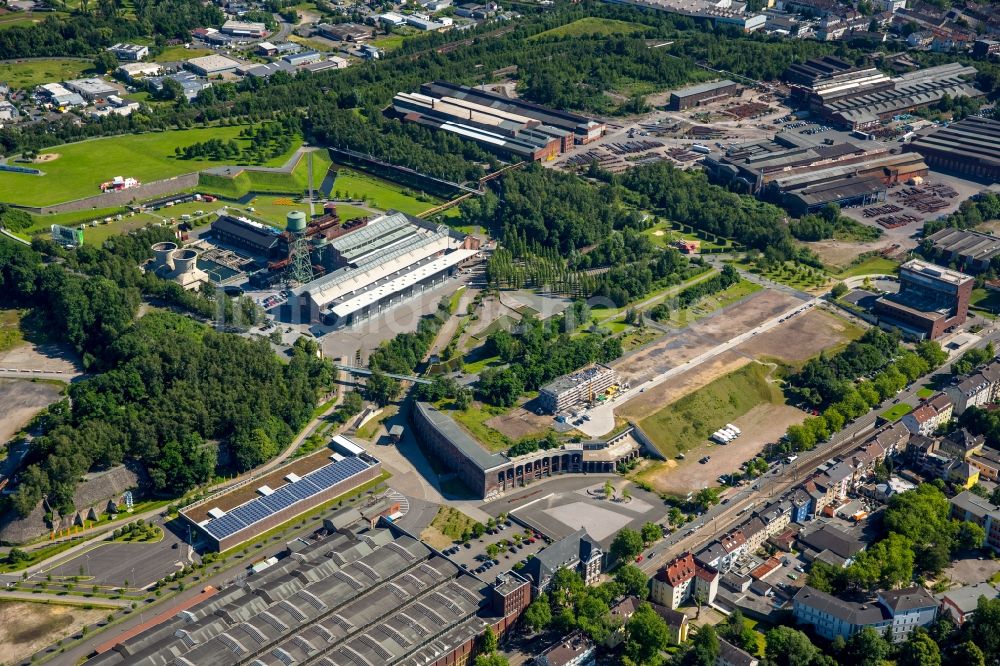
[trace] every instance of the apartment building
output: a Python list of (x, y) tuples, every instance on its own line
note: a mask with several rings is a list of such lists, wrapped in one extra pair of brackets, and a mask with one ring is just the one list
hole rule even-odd
[(711, 604), (717, 595), (720, 575), (718, 570), (696, 561), (692, 553), (689, 552), (674, 559), (656, 573), (652, 580), (650, 600), (655, 603), (673, 610), (699, 594), (703, 597), (704, 603)]

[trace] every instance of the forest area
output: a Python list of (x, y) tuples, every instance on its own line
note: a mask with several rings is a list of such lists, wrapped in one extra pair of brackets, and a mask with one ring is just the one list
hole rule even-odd
[(315, 356), (314, 342), (303, 340), (296, 344), (290, 363), (281, 363), (266, 341), (252, 341), (232, 333), (220, 332), (182, 314), (156, 309), (136, 319), (142, 297), (159, 299), (203, 317), (216, 315), (238, 325), (259, 315), (251, 302), (233, 301), (223, 295), (191, 294), (136, 267), (149, 256), (149, 246), (170, 229), (152, 228), (109, 240), (102, 249), (85, 246), (70, 254), (42, 241), (35, 246), (48, 249), (62, 261), (45, 263), (40, 252), (6, 241), (0, 242), (0, 286), (6, 303), (30, 309), (46, 329), (74, 348), (94, 375), (69, 387), (69, 401), (58, 402), (40, 417), (44, 435), (35, 438), (17, 491), (7, 501), (11, 509), (26, 516), (44, 495), (54, 509), (65, 515), (73, 509), (72, 498), (77, 482), (86, 471), (134, 460), (146, 467), (154, 493), (173, 498), (214, 478), (220, 459), (229, 470), (247, 470), (275, 456), (310, 418), (318, 397), (334, 379), (333, 366)]

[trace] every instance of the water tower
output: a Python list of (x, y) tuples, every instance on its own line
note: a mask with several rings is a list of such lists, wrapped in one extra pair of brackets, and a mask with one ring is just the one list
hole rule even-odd
[(287, 214), (286, 223), (286, 229), (291, 237), (290, 265), (288, 272), (288, 280), (302, 285), (312, 281), (313, 275), (309, 244), (306, 235), (306, 214), (301, 211), (293, 211)]

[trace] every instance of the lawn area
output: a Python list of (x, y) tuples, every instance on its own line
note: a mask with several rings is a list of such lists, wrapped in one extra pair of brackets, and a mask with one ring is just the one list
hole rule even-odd
[(659, 411), (641, 421), (639, 425), (652, 440), (662, 454), (668, 459), (703, 444), (715, 430), (745, 414), (758, 405), (764, 403), (779, 404), (784, 402), (784, 396), (776, 384), (767, 381), (772, 369), (760, 363), (752, 363), (719, 378), (698, 390), (664, 407)]
[(288, 36), (288, 40), (299, 44), (306, 48), (320, 52), (329, 52), (335, 49), (328, 42), (300, 37), (293, 34)]
[(682, 328), (716, 311), (733, 304), (754, 293), (764, 288), (759, 284), (742, 279), (738, 282), (718, 293), (704, 297), (688, 308), (671, 313), (669, 320), (663, 323), (672, 327)]
[(14, 310), (0, 310), (0, 353), (12, 348), (23, 342), (23, 337), (20, 328), (20, 315), (18, 311)]
[(37, 13), (33, 12), (13, 12), (0, 15), (0, 30), (15, 27), (29, 27), (41, 22), (47, 17), (61, 18), (68, 15), (60, 11), (56, 13), (50, 12)]
[(344, 197), (364, 200), (374, 207), (384, 210), (394, 209), (408, 214), (417, 215), (426, 210), (440, 204), (441, 200), (426, 194), (414, 192), (401, 185), (344, 167), (338, 165), (336, 178), (333, 185), (334, 198)]
[(385, 51), (390, 52), (401, 47), (407, 36), (398, 34), (378, 38), (370, 42), (374, 46)]
[(495, 416), (503, 414), (506, 410), (476, 401), (466, 410), (459, 410), (453, 409), (453, 403), (449, 400), (445, 400), (435, 405), (460, 424), (489, 451), (496, 452), (505, 451), (513, 444), (508, 438), (498, 431), (484, 423)]
[(893, 422), (898, 420), (913, 410), (913, 407), (904, 403), (899, 403), (881, 414), (880, 416), (888, 421)]
[(428, 528), (421, 534), (421, 538), (439, 549), (446, 548), (469, 534), (476, 521), (459, 510), (449, 506), (441, 506)]
[[(303, 195), (308, 188), (308, 159), (302, 158), (291, 173), (270, 172), (247, 169), (242, 171), (235, 177), (222, 176), (214, 174), (202, 173), (199, 179), (199, 189), (229, 199), (240, 199), (251, 192), (272, 193), (286, 193), (290, 195)], [(318, 190), (330, 163), (327, 151), (315, 151), (313, 162), (313, 187)], [(283, 222), (287, 208), (280, 215), (280, 222)], [(267, 212), (273, 215), (280, 212), (272, 209)], [(249, 205), (257, 207), (253, 200)], [(265, 209), (267, 202), (262, 202)], [(282, 200), (287, 197), (277, 197)]]
[[(100, 183), (119, 175), (136, 178), (144, 183), (192, 172), (225, 163), (207, 160), (181, 160), (174, 157), (174, 147), (185, 146), (212, 138), (225, 140), (233, 139), (242, 144), (249, 141), (238, 137), (243, 127), (235, 126), (146, 133), (110, 137), (58, 146), (44, 150), (41, 154), (56, 154), (56, 159), (35, 165), (46, 175), (40, 176), (11, 173), (0, 173), (0, 200), (25, 205), (45, 205), (97, 195)], [(266, 165), (275, 166), (285, 164), (291, 152), (269, 161)], [(292, 151), (299, 145), (295, 141)]]
[(547, 37), (570, 37), (593, 36), (628, 35), (634, 34), (645, 30), (649, 27), (642, 24), (611, 19), (606, 19), (595, 17), (586, 17), (532, 36), (529, 41), (541, 39)]
[(214, 53), (211, 49), (203, 48), (186, 48), (182, 45), (177, 45), (164, 48), (163, 52), (151, 59), (157, 62), (173, 62), (186, 60), (207, 55)]
[(838, 279), (844, 279), (852, 277), (873, 274), (894, 274), (898, 272), (899, 264), (898, 262), (882, 257), (869, 257), (861, 262), (847, 268), (841, 272), (833, 276)]
[[(466, 356), (466, 360), (463, 364), (463, 372), (470, 374), (479, 374), (489, 367), (498, 367), (503, 365), (499, 356), (478, 357), (482, 355), (478, 354), (476, 349)], [(476, 356), (475, 360), (467, 360), (474, 357)]]
[(977, 288), (973, 290), (970, 300), (970, 308), (978, 311), (982, 314), (996, 316), (1000, 311), (1000, 292), (991, 289), (981, 288)]
[(62, 80), (80, 78), (84, 73), (91, 72), (93, 65), (89, 60), (78, 60), (54, 58), (50, 59), (29, 60), (17, 62), (9, 62), (0, 64), (0, 80), (4, 81), (13, 89), (21, 89), (32, 88), (38, 85)]
[(926, 399), (929, 398), (935, 394), (935, 391), (931, 388), (927, 386), (924, 386), (917, 391), (916, 394), (918, 398)]
[(694, 233), (682, 231), (673, 227), (669, 222), (661, 222), (646, 230), (643, 233), (651, 238), (654, 243), (666, 247), (671, 243), (678, 240), (691, 240), (700, 242), (700, 248), (704, 250), (715, 249), (721, 249), (729, 247), (729, 243), (723, 239), (723, 242), (715, 242), (701, 237)]

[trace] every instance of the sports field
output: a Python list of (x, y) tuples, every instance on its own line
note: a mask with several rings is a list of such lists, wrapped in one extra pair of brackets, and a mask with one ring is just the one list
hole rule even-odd
[(592, 36), (629, 35), (644, 31), (649, 27), (638, 23), (594, 17), (586, 17), (532, 36), (529, 40), (535, 40), (547, 37), (569, 37)]
[[(57, 157), (34, 165), (45, 173), (41, 176), (0, 172), (0, 201), (24, 205), (46, 205), (83, 198), (100, 194), (99, 184), (116, 176), (133, 177), (144, 183), (193, 172), (225, 163), (211, 160), (182, 160), (174, 157), (174, 149), (214, 138), (225, 140), (233, 139), (242, 144), (248, 140), (239, 138), (242, 126), (230, 127), (218, 127), (116, 136), (47, 148), (41, 154), (52, 154)], [(269, 161), (266, 166), (279, 166), (285, 163), (298, 145), (297, 141), (289, 152)]]
[(13, 89), (23, 89), (32, 88), (38, 85), (55, 81), (78, 78), (93, 69), (91, 61), (57, 58), (48, 59), (28, 60), (17, 62), (9, 62), (0, 64), (0, 80), (4, 81)]

